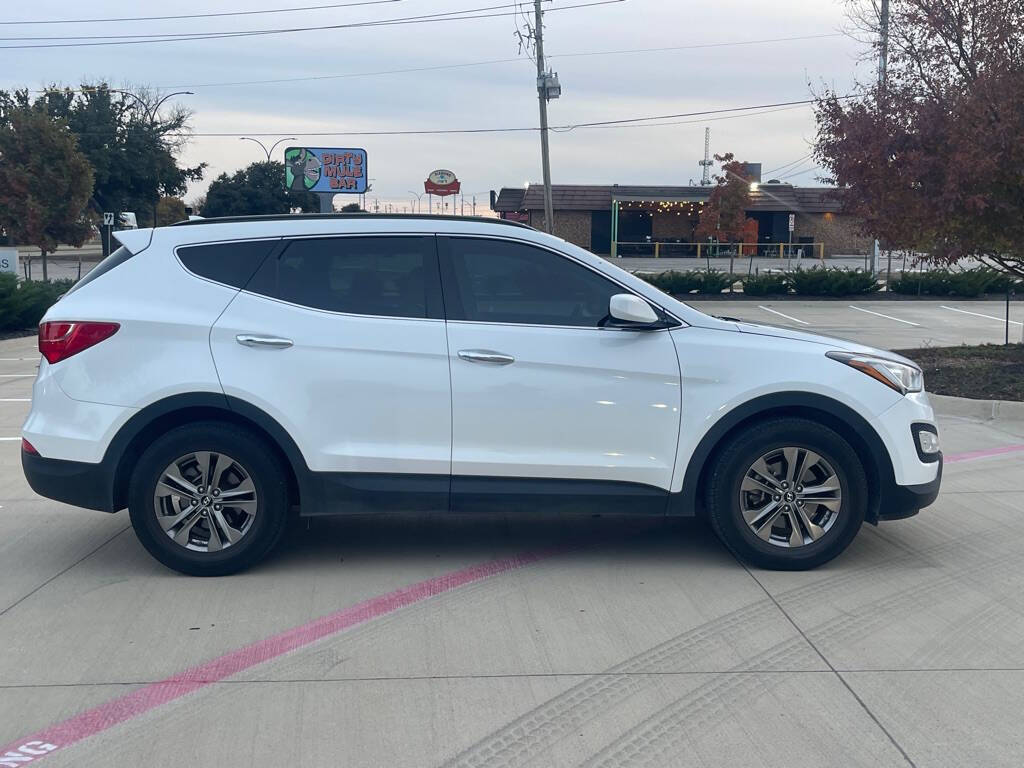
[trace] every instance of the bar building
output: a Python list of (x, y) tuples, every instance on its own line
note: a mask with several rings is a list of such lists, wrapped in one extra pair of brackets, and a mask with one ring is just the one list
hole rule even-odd
[[(552, 185), (555, 235), (600, 255), (637, 256), (702, 256), (709, 243), (699, 243), (695, 233), (704, 203), (710, 198), (712, 186), (635, 186), (614, 184), (610, 185)], [(833, 187), (798, 187), (772, 180), (752, 188), (747, 216), (758, 222), (757, 255), (776, 255), (783, 249), (800, 249), (806, 257), (862, 254), (870, 251), (872, 241), (860, 233), (857, 223), (842, 213)], [(543, 185), (531, 183), (528, 187), (506, 188), (491, 193), (491, 207), (502, 218), (524, 222), (541, 229), (544, 225)], [(789, 223), (792, 214), (795, 226), (790, 240)], [(753, 244), (744, 249), (744, 255), (753, 255)], [(616, 247), (611, 238), (617, 230)]]

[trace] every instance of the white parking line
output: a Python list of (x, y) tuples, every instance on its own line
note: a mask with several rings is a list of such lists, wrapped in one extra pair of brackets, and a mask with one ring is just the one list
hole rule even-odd
[(31, 373), (33, 374), (0, 374), (0, 378), (16, 378), (33, 377), (37, 374)]
[(916, 327), (920, 327), (920, 324), (876, 312), (852, 305), (849, 305), (850, 308), (855, 310), (874, 315), (913, 326)]
[(796, 318), (777, 311), (762, 305), (758, 305), (758, 308), (770, 313), (777, 315), (797, 323), (805, 325), (809, 325), (809, 323)]
[[(1001, 318), (984, 314), (959, 309), (940, 304), (940, 307), (947, 310), (989, 319), (997, 321), (1001, 324), (1005, 324), (1007, 318)], [(1024, 325), (1022, 322), (1010, 320), (1010, 324), (1019, 325)]]
[(0, 402), (31, 402), (31, 398), (0, 398)]
[(31, 361), (35, 361), (39, 358), (32, 357), (34, 358), (0, 358), (0, 362)]
[(0, 441), (18, 441), (22, 439), (19, 437), (0, 437)]

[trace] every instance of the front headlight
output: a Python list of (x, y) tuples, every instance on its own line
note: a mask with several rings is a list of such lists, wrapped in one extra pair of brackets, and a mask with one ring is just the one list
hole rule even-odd
[(833, 351), (826, 353), (827, 357), (850, 366), (872, 377), (900, 393), (919, 392), (923, 390), (923, 375), (921, 369), (916, 366), (880, 357), (844, 352)]

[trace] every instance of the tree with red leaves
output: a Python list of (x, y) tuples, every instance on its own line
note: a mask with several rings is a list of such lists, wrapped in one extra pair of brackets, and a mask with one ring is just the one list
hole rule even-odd
[(732, 152), (721, 155), (715, 154), (715, 160), (721, 164), (721, 173), (715, 176), (716, 184), (701, 212), (695, 234), (699, 239), (713, 238), (720, 242), (757, 242), (757, 222), (745, 216), (750, 204), (750, 187), (752, 179), (748, 171), (747, 163), (735, 160)]
[(80, 247), (93, 229), (85, 210), (93, 188), (93, 171), (86, 158), (79, 150), (74, 136), (63, 121), (54, 121), (40, 108), (28, 108), (9, 111), (0, 110), (0, 228), (14, 245), (35, 245), (41, 249), (43, 277), (47, 281), (47, 254), (55, 250), (60, 242)]
[[(904, 249), (925, 253), (934, 262), (949, 263), (972, 257), (1002, 270), (1024, 276), (1024, 0), (891, 0), (889, 36), (889, 76), (886, 84), (871, 85), (852, 100), (828, 89), (816, 104), (818, 131), (815, 155), (841, 189), (843, 210), (862, 221), (867, 233), (878, 238), (886, 249)], [(857, 30), (879, 41), (878, 5), (871, 0), (850, 0), (851, 16)]]

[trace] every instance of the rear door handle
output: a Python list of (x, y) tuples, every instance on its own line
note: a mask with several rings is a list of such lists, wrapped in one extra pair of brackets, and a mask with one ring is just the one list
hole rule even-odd
[(474, 363), (488, 363), (500, 365), (506, 365), (516, 362), (513, 356), (491, 350), (479, 349), (469, 349), (467, 350), (461, 350), (457, 353), (459, 358)]
[(254, 347), (277, 349), (284, 349), (293, 346), (293, 341), (286, 338), (245, 334), (240, 334), (236, 336), (236, 341), (243, 346)]

